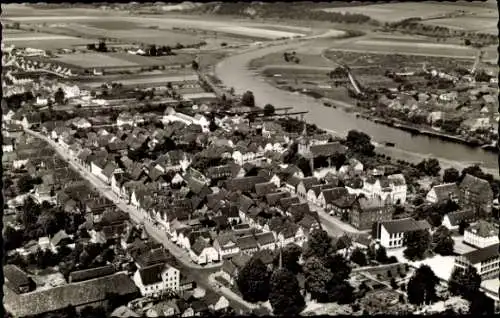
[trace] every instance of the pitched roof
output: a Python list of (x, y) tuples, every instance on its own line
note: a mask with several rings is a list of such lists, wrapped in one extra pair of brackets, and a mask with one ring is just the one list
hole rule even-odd
[(471, 220), (475, 218), (475, 213), (473, 209), (468, 209), (466, 210), (465, 210), (453, 212), (448, 213), (445, 217), (449, 219), (451, 226), (458, 226), (462, 220)]
[(200, 255), (203, 251), (205, 248), (210, 247), (210, 245), (206, 240), (201, 237), (198, 237), (195, 242), (192, 246), (191, 249), (196, 255)]
[(389, 221), (381, 222), (381, 226), (383, 226), (389, 234), (408, 232), (420, 230), (429, 229), (431, 228), (430, 224), (425, 220), (418, 221), (411, 218), (406, 218), (404, 219), (395, 220)]
[(238, 190), (242, 191), (243, 192), (248, 192), (252, 191), (256, 184), (265, 182), (266, 181), (263, 177), (257, 176), (250, 176), (248, 177), (236, 178), (226, 181), (226, 189), (233, 191)]
[(290, 192), (284, 191), (279, 191), (281, 192), (270, 193), (266, 195), (266, 200), (268, 205), (272, 206), (277, 204), (278, 203), (280, 199), (284, 198), (289, 197), (291, 196)]
[(316, 145), (312, 145), (310, 148), (311, 154), (312, 152), (313, 157), (326, 156), (331, 156), (335, 154), (340, 153), (342, 154), (346, 152), (347, 148), (338, 142), (334, 142), (330, 143)]
[(150, 285), (158, 283), (162, 281), (161, 275), (165, 267), (165, 264), (161, 263), (139, 269), (139, 274), (144, 285)]
[(266, 194), (274, 192), (276, 188), (276, 186), (274, 183), (270, 182), (266, 182), (264, 183), (260, 183), (255, 185), (255, 191), (258, 196), (265, 196)]
[(16, 265), (10, 264), (3, 266), (3, 268), (4, 276), (6, 280), (7, 281), (11, 284), (17, 287), (24, 286), (22, 285), (27, 285), (31, 282), (27, 274)]
[(91, 279), (105, 276), (110, 275), (115, 273), (115, 269), (114, 269), (113, 265), (105, 265), (107, 266), (103, 266), (84, 270), (74, 271), (69, 274), (69, 280), (73, 283), (87, 280)]
[(232, 257), (231, 261), (236, 267), (240, 269), (243, 268), (250, 260), (251, 258), (252, 257), (247, 254), (241, 252)]
[(491, 193), (492, 191), (489, 182), (485, 180), (469, 174), (466, 174), (464, 178), (460, 184), (460, 188), (467, 188), (469, 191), (477, 193)]
[(289, 197), (281, 198), (280, 201), (280, 205), (283, 210), (287, 210), (288, 209), (290, 205), (300, 203), (300, 199), (296, 196), (292, 196), (294, 197)]
[(241, 237), (237, 238), (237, 244), (240, 249), (241, 250), (254, 249), (258, 249), (258, 247), (256, 239), (252, 236), (243, 236), (245, 237)]
[(499, 245), (498, 243), (486, 247), (481, 249), (474, 250), (470, 252), (461, 255), (463, 257), (469, 260), (472, 264), (476, 264), (490, 259), (494, 257), (498, 257), (498, 253)]
[(446, 183), (448, 184), (443, 184), (434, 186), (431, 190), (432, 191), (433, 189), (439, 201), (443, 201), (449, 199), (450, 195), (458, 195), (459, 190), (457, 184), (455, 183)]
[(315, 177), (305, 177), (307, 178), (302, 178), (300, 182), (301, 183), (303, 184), (307, 192), (310, 188), (311, 189), (312, 186), (317, 185), (320, 183), (318, 179)]
[(264, 233), (260, 233), (255, 235), (255, 238), (258, 244), (261, 246), (267, 245), (275, 243), (275, 239), (273, 234), (270, 232), (266, 232)]
[(335, 188), (320, 190), (323, 195), (327, 204), (339, 199), (344, 196), (348, 195), (348, 192), (346, 188), (342, 187), (335, 187)]
[(483, 220), (479, 220), (477, 224), (470, 227), (465, 231), (467, 231), (473, 233), (478, 236), (486, 238), (486, 237), (497, 236), (498, 236), (499, 231), (497, 227), (491, 223)]
[(22, 317), (41, 314), (54, 311), (68, 307), (69, 305), (78, 306), (101, 301), (106, 299), (110, 293), (115, 293), (121, 296), (131, 295), (137, 293), (137, 288), (130, 278), (124, 273), (118, 273), (116, 274), (82, 282), (68, 284), (52, 288), (19, 295), (16, 294), (4, 286), (4, 305), (6, 310), (16, 317)]

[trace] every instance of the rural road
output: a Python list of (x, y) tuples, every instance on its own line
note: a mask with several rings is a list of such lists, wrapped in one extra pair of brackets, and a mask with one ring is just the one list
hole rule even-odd
[[(277, 107), (293, 107), (295, 111), (308, 111), (304, 119), (336, 135), (345, 136), (349, 130), (360, 130), (371, 136), (378, 151), (393, 158), (418, 163), (423, 159), (431, 157), (438, 159), (441, 163), (442, 168), (453, 167), (462, 169), (473, 163), (481, 163), (483, 171), (498, 175), (498, 156), (494, 153), (456, 143), (420, 135), (414, 135), (392, 127), (381, 125), (334, 108), (326, 107), (319, 101), (309, 96), (297, 93), (293, 93), (274, 87), (248, 66), (252, 60), (258, 59), (270, 54), (301, 48), (313, 47), (317, 43), (315, 39), (302, 38), (280, 42), (284, 44), (274, 45), (270, 44), (259, 48), (253, 48), (228, 57), (219, 62), (215, 68), (215, 76), (227, 87), (233, 87), (238, 95), (248, 90), (253, 91), (257, 105), (264, 105), (269, 103)], [(343, 44), (360, 38), (348, 38), (325, 42), (319, 38), (319, 43), (324, 49), (334, 47), (341, 48)], [(387, 147), (383, 145), (387, 142), (393, 142), (397, 147)]]
[(117, 196), (108, 185), (92, 174), (76, 161), (74, 157), (70, 156), (68, 152), (55, 142), (42, 134), (27, 128), (23, 128), (25, 132), (48, 143), (65, 161), (97, 190), (102, 195), (115, 203), (115, 205), (130, 216), (131, 220), (138, 224), (143, 224), (149, 236), (158, 242), (164, 245), (167, 250), (182, 264), (188, 275), (192, 277), (199, 285), (205, 288), (211, 289), (218, 294), (221, 294), (227, 298), (236, 309), (243, 310), (244, 312), (252, 310), (255, 306), (243, 300), (243, 299), (236, 294), (228, 289), (224, 289), (216, 288), (208, 278), (209, 274), (217, 270), (221, 267), (222, 263), (201, 266), (193, 263), (188, 253), (184, 250), (169, 240), (164, 230), (159, 227), (154, 225), (151, 221), (146, 219), (137, 209), (130, 205), (126, 204), (125, 200)]

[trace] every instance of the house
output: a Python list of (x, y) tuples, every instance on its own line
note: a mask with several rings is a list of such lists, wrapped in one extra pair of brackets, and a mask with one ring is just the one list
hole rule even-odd
[(229, 258), (236, 254), (240, 252), (235, 235), (231, 233), (218, 234), (220, 235), (214, 240), (214, 247), (218, 253), (221, 259)]
[(180, 283), (180, 270), (167, 263), (161, 263), (137, 269), (133, 277), (133, 281), (139, 289), (142, 296), (157, 296), (162, 295), (168, 292), (178, 292)]
[(378, 226), (377, 237), (380, 241), (381, 245), (388, 249), (391, 248), (398, 248), (403, 246), (405, 244), (403, 242), (405, 234), (411, 232), (421, 230), (430, 230), (431, 226), (426, 220), (417, 221), (412, 218), (406, 218), (404, 219), (385, 221), (381, 222)]
[(227, 298), (223, 296), (217, 294), (210, 290), (207, 290), (204, 297), (202, 298), (203, 302), (207, 305), (210, 310), (217, 312), (228, 309), (229, 307), (229, 302)]
[(342, 187), (333, 187), (335, 188), (321, 189), (321, 193), (317, 196), (317, 205), (318, 205), (323, 208), (329, 210), (331, 210), (331, 204), (335, 201), (343, 197), (348, 195), (348, 192), (346, 188)]
[(131, 279), (124, 273), (115, 274), (81, 282), (67, 284), (47, 289), (39, 289), (29, 293), (21, 294), (17, 294), (7, 287), (4, 287), (4, 310), (15, 317), (24, 317), (48, 313), (60, 310), (66, 308), (71, 305), (78, 311), (87, 306), (101, 305), (107, 298), (111, 294), (116, 294), (124, 300), (136, 298), (138, 290)]
[(301, 247), (305, 241), (306, 237), (301, 227), (297, 225), (292, 223), (287, 223), (284, 227), (277, 235), (277, 245), (280, 247), (284, 247), (290, 244), (294, 243)]
[(470, 224), (476, 221), (476, 214), (473, 209), (467, 209), (465, 210), (457, 211), (446, 214), (443, 218), (442, 225), (449, 229), (450, 230), (456, 230), (460, 227), (459, 226), (462, 221), (466, 222)]
[(244, 236), (237, 238), (237, 242), (236, 243), (241, 252), (249, 255), (253, 255), (254, 253), (258, 251), (259, 247), (256, 239), (251, 235), (247, 235), (249, 236)]
[(263, 232), (265, 233), (260, 233), (255, 235), (255, 239), (256, 239), (259, 250), (263, 250), (267, 249), (269, 250), (273, 250), (276, 248), (276, 244), (274, 235), (270, 232)]
[(175, 300), (170, 300), (161, 302), (156, 304), (150, 308), (146, 311), (146, 317), (170, 317), (180, 315), (180, 310)]
[(239, 272), (248, 262), (251, 258), (249, 254), (239, 253), (230, 259), (224, 260), (222, 267), (220, 271), (221, 276), (225, 279), (232, 285), (234, 284)]
[(4, 284), (13, 291), (18, 294), (27, 293), (35, 289), (35, 284), (33, 280), (21, 269), (17, 265), (10, 264), (3, 266), (3, 271), (5, 282)]
[(489, 246), (466, 253), (455, 257), (455, 267), (463, 268), (467, 268), (470, 266), (475, 267), (478, 273), (483, 281), (489, 279), (494, 278), (498, 278), (499, 274), (500, 253), (498, 253), (499, 247), (498, 243)]
[(111, 317), (114, 318), (120, 318), (137, 317), (141, 317), (140, 315), (136, 313), (131, 309), (124, 305), (117, 308), (111, 313)]
[(446, 184), (436, 185), (427, 193), (426, 197), (426, 201), (434, 204), (443, 203), (447, 202), (448, 200), (457, 201), (459, 196), (459, 189), (456, 183), (448, 183)]
[(56, 254), (59, 247), (68, 245), (72, 243), (72, 238), (64, 231), (66, 230), (61, 230), (55, 234), (51, 239), (49, 248)]
[(202, 237), (198, 237), (196, 241), (191, 248), (189, 252), (191, 258), (195, 263), (200, 264), (205, 264), (218, 261), (220, 260), (220, 256), (216, 249), (212, 246)]
[(336, 185), (334, 184), (319, 184), (309, 187), (311, 188), (307, 191), (306, 200), (316, 205), (319, 205), (320, 203), (318, 199), (321, 194), (322, 191), (328, 189), (332, 189), (336, 187)]
[(297, 187), (301, 181), (301, 178), (294, 176), (290, 176), (285, 182), (284, 189), (292, 194), (296, 194), (297, 188)]
[(476, 209), (476, 214), (481, 210), (488, 214), (491, 212), (493, 199), (493, 193), (490, 185), (488, 181), (479, 178), (471, 175), (467, 173), (459, 186), (459, 192), (460, 202), (463, 206), (472, 208)]
[(307, 193), (314, 185), (318, 185), (321, 183), (320, 182), (317, 178), (313, 177), (308, 177), (302, 179), (297, 186), (296, 191), (297, 195), (301, 198), (305, 200), (307, 200)]
[(464, 243), (474, 246), (478, 248), (483, 248), (495, 244), (499, 244), (499, 232), (498, 227), (488, 222), (481, 220), (479, 220), (477, 224), (471, 226), (464, 231)]
[(374, 223), (392, 220), (393, 211), (393, 207), (379, 197), (371, 198), (367, 199), (367, 198), (362, 197), (357, 200), (355, 204), (352, 212), (349, 218), (349, 222), (356, 228), (360, 230), (366, 230), (371, 229)]

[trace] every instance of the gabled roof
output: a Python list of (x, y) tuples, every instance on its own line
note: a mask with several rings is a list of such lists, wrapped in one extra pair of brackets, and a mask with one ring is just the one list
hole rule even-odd
[(266, 232), (264, 233), (260, 233), (255, 235), (255, 238), (258, 244), (258, 245), (263, 246), (275, 243), (275, 239), (273, 234), (270, 232)]
[(137, 288), (131, 279), (125, 273), (118, 273), (113, 275), (103, 277), (82, 282), (67, 284), (47, 289), (38, 290), (34, 292), (18, 295), (13, 292), (8, 288), (4, 288), (4, 305), (6, 310), (16, 317), (22, 317), (41, 314), (54, 311), (65, 308), (71, 305), (76, 307), (105, 300), (110, 293), (115, 293), (121, 296), (127, 296), (137, 293)]
[(458, 226), (462, 220), (473, 220), (475, 217), (475, 213), (473, 209), (469, 209), (465, 210), (453, 212), (448, 213), (445, 217), (449, 219), (451, 227), (452, 226)]
[(276, 190), (276, 186), (274, 183), (270, 182), (266, 182), (264, 183), (260, 183), (255, 185), (255, 191), (258, 196), (265, 196), (266, 194), (274, 192)]
[(281, 198), (280, 201), (280, 205), (282, 209), (286, 211), (289, 207), (290, 205), (300, 203), (300, 199), (296, 196), (292, 196), (294, 197), (289, 197)]
[(240, 250), (257, 249), (258, 249), (258, 247), (256, 239), (252, 236), (246, 236), (238, 238), (237, 239), (237, 244), (240, 249)]
[(210, 245), (206, 240), (201, 237), (198, 237), (193, 245), (192, 244), (191, 250), (197, 255), (201, 255), (201, 254), (206, 248), (210, 247)]
[(73, 283), (74, 283), (87, 280), (105, 276), (114, 274), (115, 272), (113, 265), (105, 265), (107, 266), (103, 266), (84, 270), (74, 271), (69, 274), (69, 280)]
[(460, 255), (463, 257), (469, 260), (470, 263), (475, 264), (491, 259), (494, 257), (498, 257), (498, 254), (499, 244), (497, 243), (484, 248), (479, 249)]
[(473, 176), (469, 174), (466, 174), (464, 178), (460, 184), (460, 188), (467, 188), (469, 191), (477, 193), (492, 193), (492, 191), (489, 182), (483, 179)]
[(385, 228), (389, 234), (399, 233), (403, 233), (415, 231), (420, 230), (426, 230), (431, 228), (430, 224), (426, 220), (422, 220), (418, 221), (411, 218), (407, 218), (403, 219), (389, 221), (381, 222), (381, 226)]
[(291, 195), (289, 192), (285, 191), (279, 191), (281, 192), (270, 193), (266, 195), (266, 201), (268, 205), (272, 206), (277, 204), (280, 200), (280, 199), (290, 197)]
[(324, 156), (328, 157), (337, 154), (337, 153), (342, 154), (346, 152), (347, 148), (338, 142), (334, 142), (330, 143), (316, 145), (313, 145), (309, 148), (314, 158), (321, 156)]
[(471, 226), (467, 229), (465, 230), (467, 231), (481, 237), (485, 238), (487, 237), (498, 236), (499, 231), (497, 227), (496, 227), (491, 223), (483, 220), (479, 220), (477, 224)]
[(248, 192), (252, 191), (256, 184), (265, 182), (265, 179), (261, 177), (257, 176), (252, 176), (248, 177), (236, 178), (226, 181), (226, 189), (233, 191), (239, 190), (243, 192)]
[(459, 191), (458, 187), (456, 183), (446, 183), (448, 184), (443, 184), (434, 186), (431, 190), (432, 191), (433, 189), (436, 195), (436, 196), (439, 201), (443, 201), (449, 199), (451, 194), (452, 195), (458, 195)]
[(247, 196), (243, 195), (241, 195), (239, 199), (239, 203), (240, 209), (243, 213), (247, 213), (248, 211), (255, 203), (252, 199)]
[(30, 282), (30, 280), (27, 274), (16, 265), (10, 264), (3, 266), (3, 268), (4, 276), (6, 280), (7, 281), (11, 284), (17, 287), (28, 285)]
[(340, 198), (348, 195), (348, 192), (346, 188), (342, 187), (336, 187), (334, 188), (321, 190), (321, 194), (322, 193), (326, 203), (331, 203), (336, 200), (340, 199)]
[(306, 193), (310, 188), (315, 185), (319, 185), (320, 184), (319, 180), (315, 177), (307, 177), (302, 179), (301, 178), (300, 184), (301, 182), (304, 186), (306, 190)]

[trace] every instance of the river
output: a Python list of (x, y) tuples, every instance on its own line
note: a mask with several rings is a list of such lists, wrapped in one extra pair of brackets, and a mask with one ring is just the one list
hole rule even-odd
[[(256, 104), (260, 106), (270, 103), (276, 107), (292, 107), (296, 111), (309, 111), (304, 119), (328, 131), (345, 136), (348, 131), (354, 129), (367, 133), (376, 144), (378, 151), (389, 155), (395, 158), (417, 163), (424, 158), (438, 158), (444, 167), (453, 166), (460, 169), (478, 162), (486, 172), (498, 175), (498, 155), (479, 148), (473, 148), (460, 144), (429, 137), (416, 135), (356, 117), (339, 109), (325, 107), (321, 102), (311, 97), (278, 89), (269, 84), (255, 71), (248, 69), (248, 65), (251, 60), (273, 53), (288, 49), (295, 48), (300, 45), (307, 45), (307, 43), (293, 43), (246, 51), (240, 54), (231, 56), (221, 61), (215, 68), (215, 74), (226, 87), (233, 87), (236, 93), (241, 94), (248, 90), (254, 93)], [(394, 148), (383, 146), (384, 142), (391, 142), (395, 144)]]

